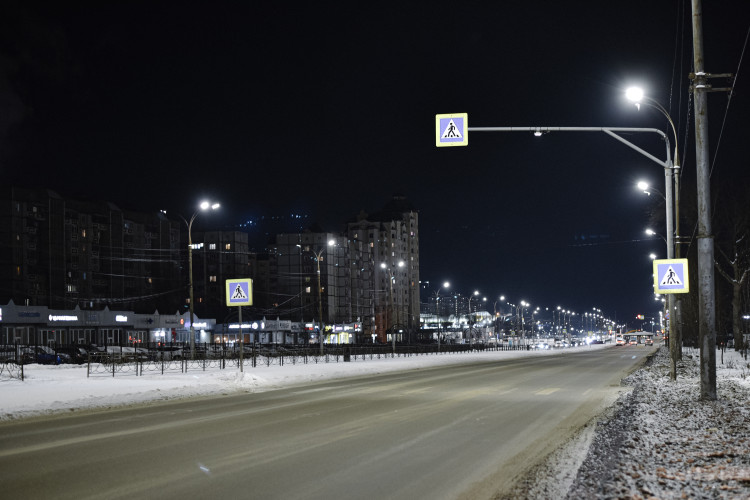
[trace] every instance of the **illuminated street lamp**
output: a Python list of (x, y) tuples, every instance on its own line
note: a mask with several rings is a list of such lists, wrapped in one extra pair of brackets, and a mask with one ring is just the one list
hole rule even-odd
[(470, 315), (471, 313), (471, 301), (473, 297), (473, 296), (477, 296), (481, 293), (479, 291), (475, 290), (472, 295), (469, 296), (468, 303), (468, 311)]
[[(389, 274), (390, 290), (390, 310), (391, 322), (393, 318), (394, 305), (393, 292), (393, 284), (395, 280), (393, 274), (393, 270), (384, 263), (381, 263), (381, 268), (385, 270)], [(392, 327), (396, 325), (391, 325), (392, 347), (393, 353), (395, 354), (395, 331)], [(388, 328), (388, 320), (389, 318), (388, 309), (386, 306), (386, 332)], [(398, 267), (402, 267), (406, 264), (402, 261), (399, 261), (397, 265)]]
[(520, 320), (522, 331), (522, 339), (524, 339), (524, 345), (525, 343), (525, 324), (524, 313), (523, 308), (527, 308), (531, 306), (531, 304), (523, 300), (519, 303), (521, 303), (520, 316), (521, 322)]
[(497, 302), (500, 301), (501, 303), (505, 301), (505, 297), (506, 296), (502, 295), (498, 298), (499, 299), (494, 301), (493, 306), (493, 312), (495, 320), (495, 335), (498, 339), (499, 341), (499, 333), (500, 329), (499, 326), (499, 317), (497, 309)]
[(220, 209), (220, 204), (207, 201), (201, 201), (199, 208), (191, 217), (189, 221), (177, 214), (187, 226), (188, 232), (188, 251), (189, 283), (189, 303), (190, 325), (190, 337), (191, 359), (195, 359), (195, 335), (193, 323), (194, 323), (194, 292), (193, 269), (193, 261), (192, 252), (193, 248), (192, 237), (192, 226), (195, 219), (201, 211)]
[[(324, 355), (324, 330), (322, 310), (322, 294), (321, 277), (320, 262), (325, 248), (323, 248), (314, 253), (317, 266), (317, 277), (318, 299), (319, 325), (319, 333), (320, 355)], [(329, 240), (328, 246), (333, 246), (336, 242), (333, 240)]]
[[(665, 167), (665, 197), (667, 224), (667, 258), (680, 257), (679, 244), (675, 249), (675, 239), (679, 240), (679, 187), (680, 165), (678, 146), (678, 138), (674, 122), (665, 108), (655, 100), (644, 95), (643, 90), (637, 87), (632, 87), (626, 90), (626, 97), (636, 104), (636, 108), (640, 109), (640, 104), (656, 109), (666, 117), (671, 127), (675, 139), (674, 154), (674, 162), (671, 166), (669, 158)], [(671, 380), (676, 380), (676, 364), (680, 354), (680, 334), (677, 328), (674, 328), (675, 323), (679, 323), (680, 308), (675, 306), (675, 298), (673, 294), (669, 294), (667, 301), (670, 314), (669, 324), (670, 342), (669, 346), (671, 362), (670, 371)], [(672, 183), (670, 182), (672, 177), (674, 178), (674, 201), (672, 195)]]
[(651, 186), (647, 182), (643, 181), (639, 181), (637, 184), (637, 188), (646, 194), (650, 196), (652, 192), (656, 192), (660, 197), (666, 201), (666, 197), (662, 192), (655, 188)]
[[(440, 289), (436, 289), (434, 293), (435, 294), (436, 314), (436, 319), (438, 323), (438, 333), (437, 337), (438, 345), (438, 352), (440, 349), (440, 320), (439, 309)], [(451, 284), (447, 281), (443, 283), (442, 288), (449, 289)]]
[(665, 237), (659, 233), (656, 232), (649, 228), (648, 228), (644, 230), (645, 234), (649, 235), (650, 236), (657, 236), (661, 237), (669, 246), (669, 243)]

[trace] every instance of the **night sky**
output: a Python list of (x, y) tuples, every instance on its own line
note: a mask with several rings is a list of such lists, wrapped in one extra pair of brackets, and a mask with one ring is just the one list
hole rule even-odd
[[(677, 126), (686, 187), (695, 179), (693, 111), (688, 76), (692, 66), (691, 2), (646, 0), (626, 2), (245, 2), (4, 2), (0, 9), (0, 174), (3, 184), (53, 189), (66, 197), (112, 201), (123, 208), (147, 211), (163, 209), (189, 216), (203, 196), (222, 202), (222, 213), (197, 219), (196, 229), (231, 228), (252, 220), (249, 231), (264, 232), (263, 220), (289, 221), (335, 231), (361, 211), (376, 212), (395, 194), (405, 195), (420, 212), (421, 278), (436, 283), (449, 280), (459, 294), (477, 290), (491, 302), (503, 293), (510, 302), (585, 312), (596, 306), (619, 322), (632, 322), (636, 314), (656, 315), (659, 308), (653, 299), (650, 252), (666, 258), (665, 243), (642, 232), (651, 224), (664, 234), (663, 203), (636, 190), (634, 184), (644, 178), (663, 191), (663, 168), (602, 133), (551, 133), (539, 138), (527, 133), (471, 132), (468, 147), (435, 148), (435, 114), (467, 112), (470, 126), (651, 127), (670, 133), (665, 117), (648, 108), (637, 109), (623, 97), (625, 88), (636, 83), (669, 110)], [(713, 180), (748, 174), (747, 154), (739, 154), (750, 133), (748, 67), (741, 60), (750, 22), (747, 1), (703, 2), (705, 67), (711, 73), (738, 73), (737, 88), (727, 111), (727, 94), (709, 96)], [(666, 149), (655, 135), (627, 137), (662, 160)], [(732, 80), (719, 80), (715, 86), (730, 86)]]

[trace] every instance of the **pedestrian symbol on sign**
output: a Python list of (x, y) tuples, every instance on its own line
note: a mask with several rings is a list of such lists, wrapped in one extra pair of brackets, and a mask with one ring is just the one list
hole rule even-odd
[(657, 294), (684, 293), (689, 293), (689, 281), (688, 264), (687, 259), (669, 259), (663, 260), (655, 259), (653, 262), (653, 269), (654, 289)]
[(681, 285), (683, 284), (679, 277), (675, 272), (672, 266), (670, 265), (667, 271), (661, 279), (660, 286), (673, 285)]
[(245, 300), (248, 298), (247, 297), (245, 293), (240, 284), (237, 284), (237, 285), (233, 294), (232, 295), (232, 300)]
[(450, 120), (442, 135), (442, 138), (462, 138), (460, 130), (456, 126), (453, 119)]

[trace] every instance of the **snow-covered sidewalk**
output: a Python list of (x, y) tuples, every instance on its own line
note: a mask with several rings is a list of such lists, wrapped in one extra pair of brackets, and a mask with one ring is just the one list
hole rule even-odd
[[(717, 401), (709, 402), (700, 401), (699, 351), (687, 348), (683, 352), (683, 359), (678, 365), (678, 381), (670, 382), (668, 351), (663, 346), (648, 364), (625, 379), (623, 383), (632, 387), (632, 391), (622, 395), (611, 409), (590, 427), (592, 436), (575, 441), (568, 450), (560, 450), (517, 490), (518, 497), (535, 499), (560, 498), (570, 499), (591, 498), (663, 499), (668, 498), (712, 499), (750, 499), (750, 362), (734, 351), (726, 351), (721, 362), (721, 353), (717, 351)], [(587, 454), (577, 471), (565, 470), (565, 463), (572, 463), (581, 451), (581, 442), (590, 443)]]

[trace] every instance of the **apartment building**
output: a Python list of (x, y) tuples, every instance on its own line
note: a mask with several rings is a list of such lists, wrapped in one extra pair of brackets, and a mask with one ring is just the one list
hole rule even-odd
[(169, 220), (161, 213), (149, 214), (122, 210), (110, 203), (69, 200), (50, 190), (9, 187), (2, 191), (0, 207), (0, 301), (12, 300), (18, 304), (44, 306), (59, 309), (101, 309), (105, 307), (151, 312), (156, 308), (176, 309), (186, 289), (182, 279), (179, 223)]

